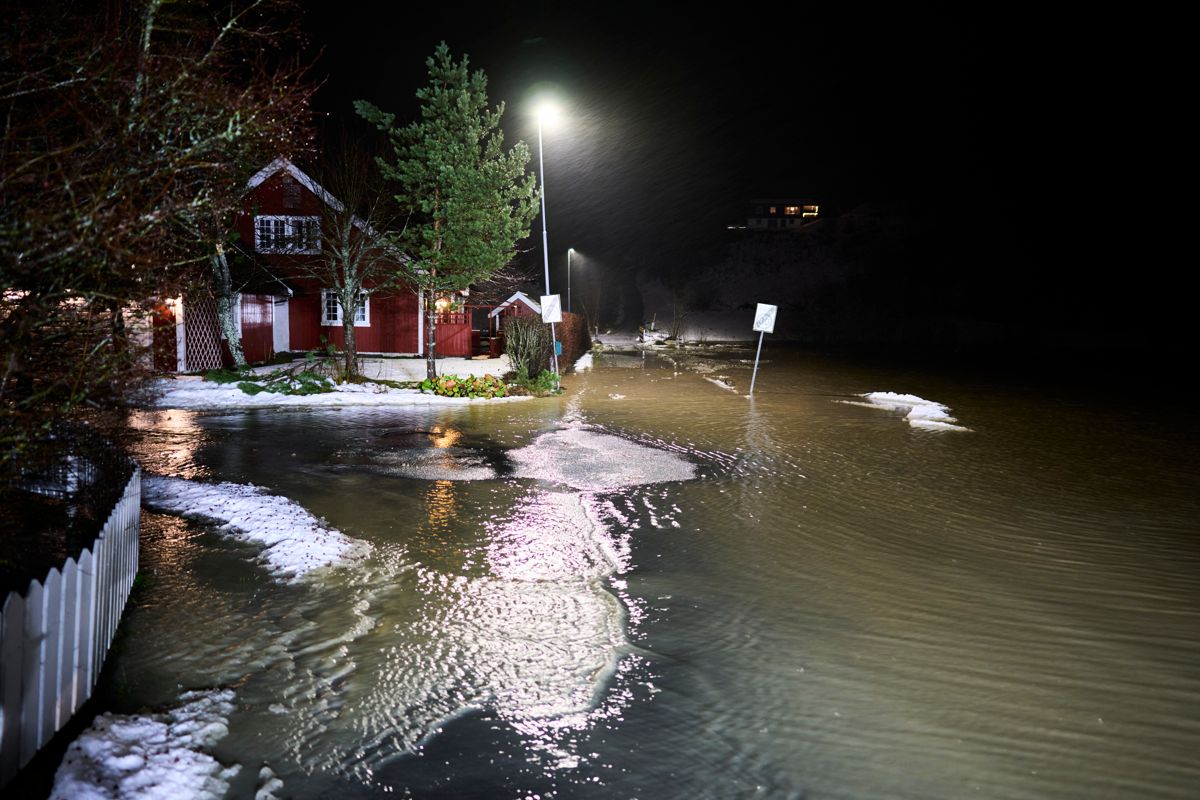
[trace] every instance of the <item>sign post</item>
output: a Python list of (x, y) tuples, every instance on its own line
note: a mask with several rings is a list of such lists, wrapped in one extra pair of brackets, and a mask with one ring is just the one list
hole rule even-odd
[(773, 332), (777, 310), (777, 306), (759, 303), (756, 310), (753, 330), (760, 333), (750, 388), (748, 396), (752, 396), (754, 389), (761, 352), (763, 337), (766, 332)]
[(555, 330), (555, 323), (560, 323), (562, 319), (561, 295), (541, 295), (542, 322), (551, 324), (553, 351), (552, 349), (553, 369), (555, 375), (559, 374), (559, 365), (558, 356), (560, 349)]

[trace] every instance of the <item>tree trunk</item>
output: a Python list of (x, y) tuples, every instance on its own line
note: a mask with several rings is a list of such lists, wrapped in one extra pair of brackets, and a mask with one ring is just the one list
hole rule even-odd
[(427, 329), (428, 333), (427, 346), (427, 378), (432, 380), (437, 378), (435, 346), (437, 317), (436, 307), (432, 305), (427, 305)]
[(344, 361), (344, 367), (342, 377), (344, 381), (353, 382), (357, 375), (356, 362), (356, 346), (354, 316), (356, 309), (352, 309), (348, 314), (343, 307)]
[(211, 260), (213, 269), (214, 285), (218, 308), (218, 319), (221, 330), (227, 341), (236, 367), (244, 366), (246, 362), (241, 344), (236, 317), (237, 305), (233, 300), (232, 282), (223, 246), (219, 243)]

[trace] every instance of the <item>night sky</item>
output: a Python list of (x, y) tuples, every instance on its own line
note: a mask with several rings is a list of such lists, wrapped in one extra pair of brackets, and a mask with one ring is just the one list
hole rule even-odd
[[(943, 260), (961, 259), (966, 291), (1017, 307), (1028, 300), (1043, 317), (1062, 306), (1065, 323), (1104, 328), (1103, 317), (1119, 318), (1122, 334), (1160, 325), (1160, 286), (1099, 279), (1106, 262), (1144, 246), (1128, 235), (1129, 226), (1144, 226), (1147, 206), (1126, 163), (1136, 120), (1150, 105), (1111, 37), (1092, 21), (904, 6), (890, 11), (833, 12), (817, 7), (728, 6), (722, 13), (606, 4), (568, 9), (530, 2), (520, 6), (445, 4), (379, 13), (364, 5), (312, 5), (306, 23), (314, 45), (324, 49), (315, 74), (326, 81), (314, 104), (336, 126), (351, 116), (350, 101), (364, 97), (408, 120), (417, 111), (413, 94), (426, 80), (424, 61), (441, 39), (488, 74), (490, 99), (507, 103), (505, 131), (537, 148), (530, 99), (545, 86), (563, 100), (563, 127), (546, 133), (545, 150), (551, 262), (560, 272), (568, 246), (614, 270), (697, 264), (717, 257), (728, 224), (742, 223), (753, 197), (812, 197), (827, 218), (868, 205), (939, 224), (949, 234)], [(526, 245), (540, 262), (536, 234)], [(896, 265), (919, 273), (921, 263)]]

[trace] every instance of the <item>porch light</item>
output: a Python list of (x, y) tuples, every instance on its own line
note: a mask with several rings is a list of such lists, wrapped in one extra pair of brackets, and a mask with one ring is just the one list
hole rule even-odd
[(436, 300), (435, 305), (438, 313), (444, 313), (451, 303), (448, 297), (440, 297)]

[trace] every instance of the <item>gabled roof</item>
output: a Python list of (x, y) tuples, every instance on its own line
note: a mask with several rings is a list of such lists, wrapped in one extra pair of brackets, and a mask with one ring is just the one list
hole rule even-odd
[(541, 314), (541, 307), (539, 303), (533, 300), (521, 291), (518, 291), (505, 301), (497, 306), (490, 312), (489, 317), (494, 317), (501, 313), (508, 307), (514, 303), (519, 302), (523, 303), (540, 316)]
[(252, 190), (274, 175), (280, 172), (285, 172), (291, 175), (311, 192), (336, 211), (340, 212), (344, 210), (344, 204), (327, 191), (317, 182), (297, 167), (289, 160), (281, 156), (277, 158), (249, 179), (246, 190)]
[[(281, 172), (289, 174), (325, 203), (339, 213), (345, 210), (344, 204), (317, 182), (286, 158), (279, 156), (249, 179), (247, 183), (247, 191), (252, 190), (263, 183), (271, 177)], [(353, 225), (373, 236), (377, 234), (366, 222), (354, 214), (352, 221)]]

